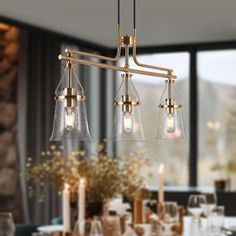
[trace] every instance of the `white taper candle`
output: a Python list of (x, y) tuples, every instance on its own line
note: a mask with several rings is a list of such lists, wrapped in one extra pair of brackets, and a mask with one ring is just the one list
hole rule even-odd
[(159, 203), (164, 203), (164, 165), (163, 163), (159, 166), (158, 173), (158, 188), (159, 192), (158, 195), (158, 199)]
[(85, 216), (86, 200), (86, 182), (84, 178), (81, 178), (79, 184), (78, 196), (79, 196), (78, 202), (79, 204), (78, 209), (79, 207), (79, 215), (78, 213), (79, 221), (79, 230), (80, 236), (83, 236), (85, 232), (85, 227), (84, 229), (85, 223)]
[(69, 232), (71, 230), (70, 219), (70, 196), (69, 185), (67, 184), (65, 184), (63, 192), (62, 196), (63, 194), (63, 231), (65, 232)]

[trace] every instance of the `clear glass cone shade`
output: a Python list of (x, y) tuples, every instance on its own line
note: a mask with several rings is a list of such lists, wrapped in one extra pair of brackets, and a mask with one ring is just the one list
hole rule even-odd
[(131, 141), (144, 141), (145, 139), (141, 122), (140, 115), (139, 106), (134, 106), (132, 112), (130, 113), (126, 113), (122, 112), (122, 108), (120, 107), (116, 107), (114, 123), (113, 130), (112, 140), (117, 141), (122, 141), (126, 142)]
[[(167, 84), (160, 100), (160, 105), (158, 111), (158, 120), (156, 136), (155, 138), (160, 139), (182, 139), (186, 138), (186, 135), (184, 125), (182, 107), (183, 106), (179, 107), (177, 106), (181, 104), (181, 102), (176, 91), (173, 83), (171, 89), (171, 94), (167, 94), (169, 93)], [(160, 107), (167, 105), (166, 99), (170, 96), (170, 98), (174, 99), (173, 101), (173, 105), (178, 107), (174, 108), (173, 109), (171, 113), (169, 113), (168, 109), (164, 107)]]
[[(87, 141), (91, 140), (88, 125), (86, 108), (85, 101), (77, 99), (77, 101), (74, 107), (66, 107), (65, 100), (61, 99), (56, 100), (55, 111), (54, 116), (53, 129), (50, 141), (61, 141), (64, 139), (78, 139), (78, 141)], [(82, 87), (78, 79), (74, 73), (72, 73), (72, 84), (73, 88), (76, 88), (77, 95), (83, 96), (84, 92)], [(67, 85), (67, 76), (64, 76), (57, 88), (56, 92), (56, 96), (60, 96), (64, 94), (63, 90)]]
[(167, 113), (165, 108), (159, 108), (158, 111), (158, 121), (156, 137), (154, 138), (161, 139), (182, 139), (186, 138), (185, 132), (183, 119), (182, 110), (181, 108), (175, 110), (173, 114), (169, 114)]
[[(139, 105), (132, 105), (132, 107), (131, 112), (123, 112), (122, 109), (122, 105), (116, 105), (115, 108), (115, 115), (113, 128), (112, 139), (114, 141), (122, 141), (126, 142), (131, 141), (144, 141), (145, 139), (144, 135), (141, 121)], [(136, 90), (133, 84), (132, 83), (131, 78), (129, 78), (128, 83), (128, 90), (127, 87), (125, 89), (125, 79), (123, 78), (116, 95), (115, 101), (119, 103), (120, 102), (122, 102), (122, 96), (126, 94), (130, 96), (132, 102), (136, 103), (139, 102), (139, 98)]]

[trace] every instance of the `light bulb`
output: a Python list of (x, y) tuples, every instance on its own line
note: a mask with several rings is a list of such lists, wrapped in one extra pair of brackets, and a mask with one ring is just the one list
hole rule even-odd
[(74, 127), (75, 116), (74, 111), (71, 107), (66, 107), (65, 110), (66, 108), (65, 115), (65, 126), (67, 131), (71, 131)]
[(167, 115), (167, 132), (170, 133), (171, 133), (175, 132), (175, 125), (174, 118), (174, 114), (170, 113)]
[(123, 124), (124, 132), (127, 133), (131, 133), (132, 131), (133, 124), (132, 117), (130, 112), (125, 112), (123, 115)]

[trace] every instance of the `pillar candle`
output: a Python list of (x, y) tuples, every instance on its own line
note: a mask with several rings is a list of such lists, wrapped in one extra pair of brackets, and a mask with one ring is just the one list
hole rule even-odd
[(63, 194), (63, 231), (65, 232), (69, 232), (71, 230), (70, 219), (70, 196), (69, 185), (67, 184), (65, 184), (63, 192), (62, 196)]
[(159, 191), (158, 196), (158, 202), (162, 204), (164, 203), (164, 164), (161, 164), (158, 170), (158, 187)]
[(78, 198), (79, 196), (78, 202), (79, 206), (78, 207), (79, 211), (78, 215), (79, 219), (78, 218), (79, 228), (79, 232), (81, 236), (83, 236), (85, 232), (85, 227), (84, 229), (85, 223), (85, 216), (86, 200), (85, 201), (86, 193), (86, 182), (84, 178), (81, 178), (79, 183)]

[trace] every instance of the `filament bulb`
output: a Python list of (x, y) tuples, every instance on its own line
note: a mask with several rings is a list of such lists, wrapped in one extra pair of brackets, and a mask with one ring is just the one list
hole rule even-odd
[(168, 133), (172, 133), (175, 132), (175, 125), (174, 118), (174, 114), (170, 113), (168, 114), (167, 115), (167, 131)]
[(65, 115), (65, 126), (67, 131), (71, 131), (74, 128), (75, 116), (74, 110), (70, 107), (66, 107), (65, 110), (66, 108)]
[(132, 120), (132, 116), (130, 112), (125, 112), (123, 115), (123, 120), (124, 132), (127, 133), (131, 133), (132, 131), (133, 124)]

